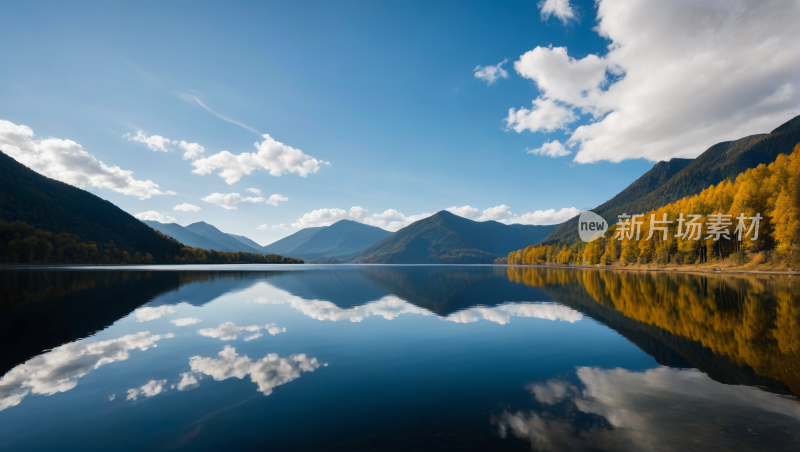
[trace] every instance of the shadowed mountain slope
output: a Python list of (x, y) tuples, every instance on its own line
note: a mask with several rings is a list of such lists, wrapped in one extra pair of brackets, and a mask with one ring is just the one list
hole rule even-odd
[(265, 252), (262, 248), (257, 249), (247, 245), (234, 237), (221, 231), (215, 227), (204, 222), (198, 222), (186, 226), (185, 229), (193, 233), (206, 238), (226, 248), (230, 251), (237, 252), (245, 252), (259, 254), (272, 254)]
[[(733, 178), (748, 169), (773, 162), (779, 153), (790, 154), (794, 146), (800, 143), (800, 115), (789, 121), (767, 134), (759, 134), (732, 141), (715, 144), (695, 159), (673, 159), (668, 162), (659, 162), (643, 176), (610, 200), (591, 210), (604, 218), (611, 224), (616, 223), (618, 214), (626, 213), (642, 213), (660, 207), (688, 196), (695, 195), (711, 185), (715, 185), (729, 178)], [(541, 242), (545, 244), (562, 243), (571, 243), (578, 240), (578, 219), (575, 217), (561, 224)]]
[(292, 235), (267, 246), (263, 248), (270, 253), (282, 253), (306, 259), (333, 257), (341, 258), (350, 256), (379, 241), (391, 235), (391, 232), (372, 226), (349, 220), (341, 220), (329, 226), (317, 228), (306, 228)]
[(552, 231), (555, 226), (507, 225), (494, 221), (477, 222), (453, 214), (447, 211), (441, 211), (434, 215), (416, 222), (406, 227), (356, 254), (349, 261), (355, 263), (381, 263), (412, 264), (435, 263), (484, 264), (492, 263), (497, 257), (505, 255), (509, 252), (539, 241)]
[(39, 229), (60, 233), (64, 232), (77, 235), (84, 241), (103, 243), (114, 241), (118, 248), (133, 254), (137, 251), (152, 254), (156, 260), (162, 260), (164, 256), (177, 254), (180, 249), (180, 244), (159, 234), (147, 225), (108, 201), (79, 188), (43, 176), (21, 164), (0, 151), (0, 218), (8, 222), (20, 221)]
[(244, 236), (228, 233), (228, 235), (245, 244), (246, 245), (258, 250), (261, 250), (261, 252), (264, 252), (264, 247), (259, 244), (256, 242)]

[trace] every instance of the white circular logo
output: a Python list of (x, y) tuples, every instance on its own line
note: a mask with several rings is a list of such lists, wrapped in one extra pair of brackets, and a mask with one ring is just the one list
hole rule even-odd
[(582, 212), (579, 217), (578, 224), (580, 238), (585, 242), (591, 242), (604, 236), (608, 228), (607, 222), (601, 217), (593, 212), (587, 210)]

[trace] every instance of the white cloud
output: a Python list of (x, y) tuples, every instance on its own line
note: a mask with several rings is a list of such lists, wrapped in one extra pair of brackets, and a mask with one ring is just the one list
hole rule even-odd
[(184, 391), (185, 390), (190, 389), (198, 385), (198, 381), (201, 377), (201, 375), (190, 372), (181, 373), (181, 379), (176, 388), (180, 391)]
[(395, 232), (415, 222), (433, 215), (435, 213), (424, 213), (408, 216), (405, 215), (393, 209), (388, 209), (380, 214), (374, 214), (370, 217), (364, 218), (362, 222), (366, 224), (378, 227), (393, 232)]
[(528, 150), (527, 153), (532, 154), (547, 156), (552, 158), (556, 158), (566, 156), (571, 154), (571, 151), (565, 148), (563, 144), (558, 140), (545, 142), (540, 148)]
[(480, 212), (479, 209), (466, 205), (461, 207), (453, 206), (446, 209), (445, 210), (456, 215), (466, 218), (474, 218)]
[(262, 195), (262, 193), (260, 189), (254, 188), (248, 188), (244, 191), (258, 195)]
[(140, 388), (132, 388), (127, 390), (127, 395), (126, 400), (137, 400), (138, 396), (143, 396), (149, 398), (161, 393), (164, 391), (164, 387), (168, 381), (165, 379), (163, 380), (152, 380), (147, 383)]
[(490, 221), (488, 220), (500, 221), (512, 217), (513, 215), (510, 211), (510, 207), (505, 205), (501, 205), (489, 208), (481, 212), (476, 208), (475, 208), (468, 205), (460, 207), (453, 206), (446, 209), (445, 210), (459, 216), (477, 221)]
[[(633, 3), (622, 0), (599, 0), (596, 31), (610, 42), (606, 55), (591, 55), (579, 60), (569, 57), (566, 48), (539, 47), (523, 55), (514, 65), (518, 74), (535, 81), (540, 91), (539, 101), (551, 100), (571, 110), (591, 113), (596, 121), (575, 128), (566, 144), (579, 146), (573, 161), (584, 163), (642, 158), (654, 161), (678, 157), (695, 157), (715, 143), (769, 131), (800, 113), (800, 104), (795, 86), (800, 78), (800, 37), (792, 28), (800, 19), (800, 2), (740, 0), (710, 2), (645, 0)], [(530, 130), (549, 130), (543, 126)]]
[(368, 210), (355, 206), (347, 211), (340, 209), (318, 209), (305, 214), (299, 219), (292, 223), (292, 227), (299, 228), (315, 227), (324, 226), (328, 226), (340, 220), (345, 219), (356, 221), (362, 221), (363, 214)]
[(282, 202), (288, 201), (290, 199), (287, 197), (285, 197), (279, 194), (272, 194), (266, 202), (266, 204), (274, 206), (278, 206), (279, 203)]
[(91, 187), (110, 190), (142, 199), (148, 199), (155, 195), (174, 194), (174, 192), (161, 192), (157, 184), (149, 180), (145, 181), (136, 180), (132, 176), (133, 172), (114, 166), (108, 166), (83, 149), (81, 145), (73, 141), (54, 138), (37, 139), (31, 128), (24, 125), (16, 125), (8, 121), (0, 119), (0, 150), (31, 169), (43, 175), (80, 188)]
[(567, 24), (570, 20), (575, 19), (575, 13), (568, 0), (541, 0), (538, 5), (542, 20), (547, 20), (551, 15), (557, 17), (563, 24)]
[[(280, 224), (274, 225), (271, 226), (271, 229), (281, 229), (286, 230), (291, 229), (283, 223)], [(266, 229), (266, 227), (268, 225), (261, 225), (259, 228), (260, 229)], [(261, 226), (262, 226), (266, 226), (263, 228)]]
[(179, 327), (187, 326), (190, 325), (195, 324), (201, 321), (200, 319), (191, 317), (186, 317), (188, 318), (182, 318), (171, 320), (170, 323), (172, 323)]
[(166, 315), (172, 314), (176, 311), (170, 306), (160, 306), (158, 307), (145, 307), (137, 309), (134, 312), (138, 322), (142, 322), (155, 320)]
[(580, 210), (574, 207), (564, 208), (557, 211), (555, 209), (539, 210), (523, 214), (519, 216), (515, 215), (505, 220), (500, 221), (506, 224), (514, 224), (545, 225), (558, 224), (563, 222), (580, 214)]
[(518, 133), (528, 129), (532, 132), (541, 131), (551, 132), (560, 129), (566, 128), (566, 125), (575, 121), (577, 117), (572, 110), (556, 103), (548, 99), (538, 98), (533, 101), (534, 108), (530, 110), (523, 108), (516, 110), (510, 107), (508, 116), (505, 120), (507, 129), (513, 129)]
[(492, 66), (491, 65), (482, 67), (479, 64), (473, 71), (476, 78), (487, 81), (487, 84), (490, 85), (500, 78), (507, 78), (509, 73), (501, 67), (509, 60), (505, 59), (496, 65)]
[(197, 143), (188, 143), (185, 141), (179, 141), (178, 145), (184, 152), (182, 156), (183, 160), (195, 159), (199, 157), (204, 153), (205, 148)]
[(124, 134), (123, 137), (125, 137), (130, 141), (134, 141), (146, 144), (152, 151), (170, 152), (173, 150), (168, 147), (172, 143), (169, 139), (158, 135), (153, 135), (148, 137), (140, 129), (134, 137), (129, 133)]
[(142, 221), (156, 221), (162, 223), (174, 223), (178, 220), (170, 216), (165, 213), (154, 211), (148, 211), (132, 215), (138, 219)]
[(176, 206), (172, 209), (177, 211), (194, 212), (201, 210), (201, 207), (193, 205), (187, 203), (183, 203), (181, 204)]
[(508, 324), (512, 316), (517, 317), (537, 318), (554, 321), (564, 321), (573, 323), (582, 319), (582, 314), (570, 308), (560, 304), (551, 302), (533, 303), (524, 302), (520, 303), (506, 303), (496, 307), (488, 308), (483, 307), (466, 309), (452, 314), (446, 317), (446, 320), (458, 323), (470, 323), (475, 322), (482, 318), (485, 320), (500, 324)]
[(92, 370), (109, 363), (128, 359), (130, 350), (136, 349), (143, 350), (156, 346), (156, 341), (165, 338), (173, 338), (173, 334), (153, 335), (148, 332), (140, 332), (115, 339), (96, 342), (73, 342), (57, 347), (50, 351), (37, 356), (13, 368), (0, 379), (0, 411), (18, 404), (30, 393), (48, 395), (67, 391), (75, 387), (78, 380)]
[(246, 356), (239, 356), (233, 347), (226, 345), (223, 350), (219, 353), (220, 359), (205, 358), (194, 356), (190, 358), (190, 365), (193, 372), (210, 376), (216, 381), (220, 381), (235, 377), (241, 379), (249, 375), (252, 382), (258, 385), (258, 390), (266, 396), (270, 395), (275, 387), (285, 384), (300, 377), (302, 372), (312, 372), (320, 366), (316, 358), (310, 358), (303, 354), (280, 357), (272, 352), (260, 360), (254, 361)]
[(115, 399), (116, 395), (117, 394), (111, 394), (108, 398), (109, 401), (113, 401)]
[[(277, 327), (274, 323), (263, 326), (258, 325), (242, 326), (241, 327), (231, 322), (226, 322), (215, 328), (206, 328), (198, 331), (199, 334), (206, 337), (217, 338), (223, 341), (236, 340), (239, 334), (246, 332), (256, 333), (265, 328), (269, 334), (273, 335), (273, 336), (286, 331), (285, 328)], [(247, 340), (251, 340), (257, 337), (262, 337), (259, 335), (244, 339)]]
[(224, 151), (206, 158), (195, 160), (192, 164), (196, 169), (191, 172), (197, 174), (204, 175), (220, 169), (219, 175), (229, 184), (234, 184), (244, 175), (248, 175), (257, 169), (267, 170), (271, 176), (281, 176), (284, 172), (289, 173), (294, 172), (305, 178), (310, 173), (317, 173), (323, 165), (328, 165), (328, 162), (318, 160), (305, 154), (301, 151), (276, 141), (265, 133), (263, 142), (253, 144), (259, 152), (253, 153), (244, 153), (237, 155)]
[(202, 199), (202, 200), (210, 203), (218, 205), (228, 210), (237, 209), (237, 204), (245, 202), (252, 203), (259, 203), (265, 199), (262, 197), (243, 197), (238, 193), (225, 194), (219, 193), (214, 193)]

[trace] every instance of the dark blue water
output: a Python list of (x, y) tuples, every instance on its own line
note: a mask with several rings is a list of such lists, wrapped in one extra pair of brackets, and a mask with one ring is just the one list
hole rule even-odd
[[(775, 354), (766, 368), (748, 360), (750, 355), (721, 351), (715, 342), (729, 336), (692, 336), (697, 327), (691, 324), (684, 333), (667, 320), (642, 321), (634, 308), (621, 307), (615, 283), (645, 284), (646, 275), (605, 278), (606, 299), (587, 278), (586, 270), (429, 266), (191, 266), (158, 271), (151, 268), (4, 271), (0, 323), (2, 350), (0, 389), (0, 449), (5, 450), (554, 450), (800, 450), (800, 410), (791, 373), (798, 363), (791, 344), (793, 313), (781, 307), (778, 295), (757, 301), (776, 316), (765, 328), (773, 332), (760, 354)], [(674, 280), (656, 299), (678, 300), (687, 285), (738, 287), (736, 294), (713, 295), (713, 307), (726, 322), (736, 322), (755, 284), (763, 295), (793, 287), (794, 281), (694, 280)], [(663, 316), (662, 307), (653, 307), (653, 316)]]

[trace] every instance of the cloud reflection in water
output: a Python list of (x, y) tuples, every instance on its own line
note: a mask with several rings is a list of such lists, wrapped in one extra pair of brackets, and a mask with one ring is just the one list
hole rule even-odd
[(130, 350), (136, 349), (143, 350), (157, 346), (156, 342), (163, 338), (173, 338), (173, 334), (154, 335), (149, 332), (140, 332), (115, 339), (90, 343), (79, 341), (68, 343), (33, 358), (15, 367), (0, 379), (0, 411), (16, 405), (29, 393), (49, 395), (67, 391), (77, 386), (77, 380), (92, 370), (109, 363), (128, 359)]
[[(696, 369), (677, 369), (664, 367), (638, 372), (618, 368), (610, 370), (580, 366), (576, 372), (582, 388), (563, 380), (552, 380), (527, 386), (542, 410), (506, 412), (492, 420), (498, 425), (500, 435), (505, 438), (509, 434), (530, 441), (533, 448), (543, 450), (659, 450), (668, 444), (676, 450), (701, 450), (711, 447), (722, 449), (745, 450), (767, 437), (794, 444), (800, 439), (800, 403), (752, 387), (728, 385), (716, 382)], [(752, 418), (762, 420), (754, 425)]]

